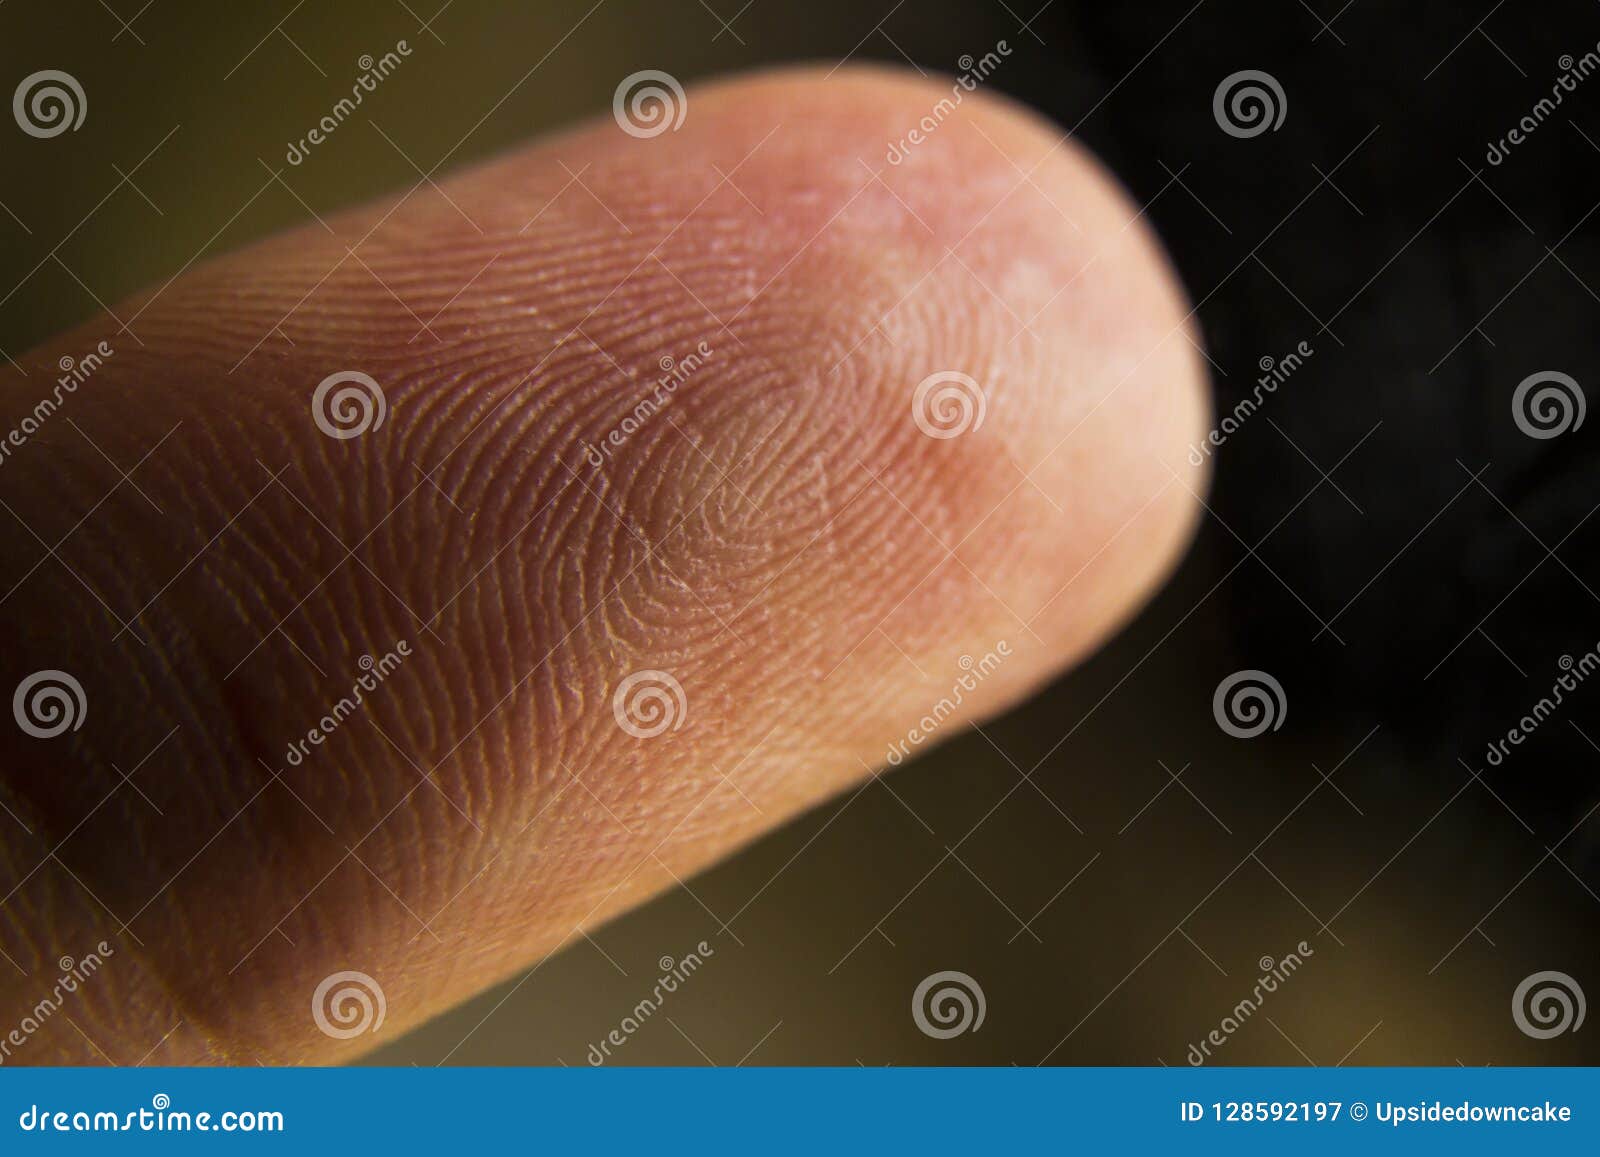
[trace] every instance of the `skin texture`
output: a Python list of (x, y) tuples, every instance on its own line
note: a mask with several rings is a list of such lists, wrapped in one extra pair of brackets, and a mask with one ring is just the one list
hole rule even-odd
[[(81, 728), (47, 741), (4, 728), (0, 868), (1, 1032), (52, 990), (59, 958), (112, 948), (98, 975), (5, 1062), (297, 1063), (342, 1061), (482, 989), (871, 774), (983, 655), (998, 656), (933, 738), (1014, 703), (1115, 631), (1159, 584), (1188, 538), (1204, 479), (1185, 459), (1209, 421), (1182, 293), (1134, 205), (1060, 130), (999, 99), (971, 94), (896, 166), (885, 156), (951, 89), (877, 70), (786, 71), (693, 88), (681, 128), (642, 140), (607, 118), (387, 202), (343, 213), (207, 263), (116, 309), (139, 340), (101, 318), (31, 353), (0, 403), (0, 428), (16, 427), (60, 371), (105, 338), (116, 351), (0, 469), (0, 495), (15, 525), (0, 575), (7, 689), (40, 668), (72, 672), (89, 704)], [(318, 1030), (310, 1004), (319, 980), (347, 968), (375, 977), (387, 998), (383, 1032), (340, 1041)], [(310, 413), (316, 384), (341, 369), (371, 374), (388, 402), (384, 424), (345, 441), (323, 435)], [(917, 383), (940, 370), (967, 373), (984, 393), (983, 423), (954, 438), (928, 437), (912, 418)], [(613, 693), (639, 669), (669, 671), (684, 692), (675, 727), (642, 739), (618, 725)], [(286, 752), (401, 641), (410, 653), (297, 765)], [(711, 351), (619, 440), (607, 438), (701, 342)]]

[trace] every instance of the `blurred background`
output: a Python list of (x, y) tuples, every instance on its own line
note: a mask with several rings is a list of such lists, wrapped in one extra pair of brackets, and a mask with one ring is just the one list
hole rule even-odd
[[(1216, 484), (1198, 541), (1171, 585), (1115, 643), (1026, 706), (811, 814), (513, 981), (371, 1055), (373, 1064), (579, 1064), (654, 988), (663, 963), (709, 945), (703, 966), (611, 1054), (623, 1064), (1181, 1064), (1291, 951), (1301, 966), (1209, 1052), (1219, 1064), (1539, 1064), (1600, 1062), (1600, 1023), (1538, 1039), (1519, 1028), (1512, 996), (1525, 977), (1551, 970), (1600, 997), (1600, 687), (1582, 684), (1497, 764), (1486, 753), (1600, 643), (1600, 418), (1536, 438), (1517, 420), (1516, 387), (1539, 372), (1569, 375), (1571, 407), (1600, 380), (1600, 77), (1600, 7), (1574, 0), (1527, 11), (1494, 3), (1186, 0), (1128, 5), (1031, 0), (689, 0), (240, 2), (221, 7), (164, 0), (13, 0), (0, 8), (4, 91), (44, 66), (70, 71), (89, 95), (83, 128), (56, 141), (0, 133), (0, 349), (7, 357), (200, 259), (418, 180), (590, 116), (606, 116), (621, 78), (647, 68), (693, 80), (784, 61), (875, 60), (931, 74), (960, 72), (1004, 42), (1009, 52), (984, 83), (1051, 116), (1106, 159), (1164, 239), (1197, 308), (1220, 416), (1256, 392), (1258, 379), (1300, 362), (1214, 453)], [(911, 997), (925, 976), (962, 971), (985, 996), (982, 1028), (943, 1040), (918, 1030)], [(1274, 729), (1244, 740), (1218, 726), (1213, 693), (1237, 670), (1265, 671), (1282, 689)], [(285, 150), (400, 39), (412, 54), (304, 164), (285, 168)], [(1243, 69), (1268, 73), (1282, 92), (1277, 128), (1227, 131), (1213, 104), (1219, 84)]]

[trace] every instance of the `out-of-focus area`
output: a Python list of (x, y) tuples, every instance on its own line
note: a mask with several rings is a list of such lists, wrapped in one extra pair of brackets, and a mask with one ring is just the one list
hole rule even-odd
[[(743, 0), (177, 4), (13, 1), (0, 8), (4, 90), (44, 66), (70, 70), (90, 95), (73, 147), (44, 154), (11, 137), (0, 180), (0, 349), (13, 353), (207, 257), (381, 193), (409, 189), (552, 129), (609, 112), (623, 77), (656, 68), (689, 85), (709, 75), (791, 61), (877, 61), (953, 75), (1006, 44), (985, 86), (1041, 109), (1107, 159), (1168, 245), (1197, 309), (1222, 416), (1257, 402), (1209, 448), (1217, 478), (1198, 543), (1173, 582), (1114, 644), (1023, 708), (870, 783), (370, 1057), (385, 1064), (575, 1064), (702, 1064), (1174, 1064), (1313, 1063), (1546, 1064), (1600, 1061), (1596, 1026), (1532, 1035), (1513, 998), (1527, 978), (1551, 971), (1600, 996), (1595, 687), (1580, 687), (1497, 763), (1485, 756), (1600, 640), (1592, 421), (1554, 439), (1529, 437), (1512, 415), (1515, 387), (1539, 370), (1594, 383), (1600, 90), (1579, 87), (1499, 164), (1485, 156), (1600, 38), (1600, 9), (1562, 3), (1529, 18), (1483, 5), (1157, 3), (1127, 6), (1022, 0)], [(1260, 135), (1226, 131), (1214, 104), (1222, 80), (1245, 69), (1269, 72), (1283, 91), (1283, 125)], [(1244, 739), (1219, 724), (1217, 688), (1239, 671), (1270, 674), (1276, 727)], [(404, 39), (411, 53), (317, 149), (295, 164), (285, 154), (367, 68)], [(954, 1037), (928, 1033), (914, 994), (939, 972), (958, 972), (983, 1021)]]

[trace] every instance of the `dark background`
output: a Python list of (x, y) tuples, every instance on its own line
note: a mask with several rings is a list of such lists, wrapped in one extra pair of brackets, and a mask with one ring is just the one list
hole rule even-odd
[[(1561, 660), (1600, 645), (1600, 473), (1594, 453), (1598, 417), (1550, 441), (1528, 438), (1512, 419), (1511, 393), (1532, 372), (1558, 369), (1593, 390), (1600, 314), (1600, 73), (1586, 80), (1497, 167), (1484, 156), (1600, 37), (1600, 5), (1339, 1), (1093, 4), (1028, 0), (612, 0), (527, 4), (426, 0), (331, 4), (12, 0), (0, 9), (3, 91), (43, 66), (71, 71), (90, 96), (85, 126), (51, 142), (0, 133), (0, 348), (9, 356), (205, 256), (379, 193), (407, 188), (449, 154), (445, 171), (608, 108), (622, 77), (652, 67), (684, 80), (787, 60), (873, 59), (946, 74), (1005, 40), (1013, 52), (987, 82), (1072, 129), (1114, 168), (1165, 240), (1197, 308), (1220, 411), (1250, 392), (1261, 361), (1307, 343), (1315, 352), (1218, 453), (1215, 487), (1199, 540), (1172, 585), (1115, 644), (1024, 708), (809, 816), (505, 986), (373, 1055), (384, 1063), (584, 1063), (585, 1052), (652, 990), (658, 959), (712, 944), (708, 965), (616, 1055), (618, 1063), (1176, 1063), (1254, 987), (1260, 957), (1280, 958), (1304, 939), (1315, 955), (1215, 1056), (1218, 1063), (1544, 1064), (1600, 1061), (1600, 1023), (1541, 1042), (1514, 1025), (1510, 994), (1527, 974), (1555, 968), (1600, 997), (1598, 688), (1586, 685), (1498, 768), (1484, 750), (1552, 688)], [(349, 87), (361, 54), (381, 55), (403, 37), (414, 54), (308, 162), (285, 173), (302, 204), (269, 178), (287, 147)], [(983, 1029), (945, 1042), (924, 1037), (909, 1015), (916, 983), (944, 968), (971, 973), (987, 996)], [(1232, 739), (1212, 719), (1212, 690), (1238, 668), (1266, 669), (1285, 687), (1283, 727), (1253, 740)], [(1281, 128), (1246, 140), (1221, 132), (1211, 110), (1217, 83), (1242, 68), (1272, 73), (1288, 97)]]

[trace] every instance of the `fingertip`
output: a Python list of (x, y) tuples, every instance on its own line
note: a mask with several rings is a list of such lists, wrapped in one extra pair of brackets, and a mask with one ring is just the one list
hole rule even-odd
[[(1181, 290), (1136, 205), (1060, 130), (1000, 99), (878, 69), (786, 71), (689, 89), (682, 128), (642, 138), (613, 118), (197, 268), (128, 309), (148, 346), (108, 361), (74, 417), (85, 437), (8, 467), (52, 542), (120, 483), (114, 462), (139, 462), (139, 497), (125, 493), (75, 540), (103, 605), (27, 587), (7, 612), (56, 623), (57, 601), (94, 628), (75, 631), (74, 665), (96, 677), (92, 772), (175, 739), (142, 776), (161, 813), (130, 809), (144, 860), (130, 863), (112, 841), (83, 854), (95, 891), (154, 934), (150, 971), (173, 984), (176, 1007), (246, 1053), (309, 1059), (337, 1049), (300, 1013), (320, 979), (349, 966), (325, 931), (344, 928), (367, 968), (395, 981), (392, 1024), (411, 1025), (885, 763), (935, 709), (941, 739), (1069, 665), (1128, 617), (1170, 566), (1195, 516), (1187, 449), (1205, 423), (1203, 379)], [(318, 383), (353, 370), (382, 388), (386, 419), (334, 436), (313, 412)], [(645, 737), (623, 725), (616, 694), (636, 675), (658, 671), (682, 691), (685, 725)], [(350, 694), (360, 660), (403, 640), (416, 652), (348, 726), (318, 723)], [(184, 951), (197, 916), (232, 903), (239, 919), (208, 931), (204, 960)], [(50, 823), (71, 831), (77, 802), (41, 777)], [(42, 365), (84, 345), (81, 333), (37, 355)]]

